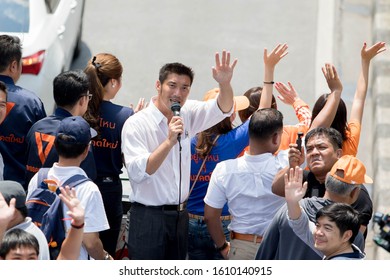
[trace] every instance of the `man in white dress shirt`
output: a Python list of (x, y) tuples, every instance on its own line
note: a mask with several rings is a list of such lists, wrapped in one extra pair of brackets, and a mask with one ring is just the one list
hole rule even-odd
[[(213, 68), (213, 77), (219, 83), (220, 93), (218, 98), (207, 102), (195, 101), (187, 101), (194, 76), (192, 69), (180, 63), (168, 63), (160, 69), (159, 79), (156, 83), (157, 96), (152, 98), (150, 105), (127, 120), (124, 125), (122, 132), (122, 148), (126, 167), (132, 187), (129, 236), (129, 258), (134, 259), (185, 259), (187, 254), (188, 222), (188, 214), (186, 208), (186, 201), (189, 193), (191, 156), (190, 141), (195, 134), (216, 124), (233, 112), (233, 91), (230, 83), (237, 60), (230, 63), (230, 52), (222, 51), (222, 60), (217, 52), (215, 59), (217, 64)], [(172, 108), (174, 103), (179, 103), (181, 107), (180, 116), (174, 114)]]
[[(270, 108), (256, 110), (252, 116), (249, 125), (249, 151), (239, 158), (220, 162), (213, 171), (205, 198), (205, 219), (208, 229), (217, 249), (225, 259), (254, 259), (265, 231), (278, 209), (285, 203), (285, 199), (272, 193), (272, 182), (278, 171), (288, 164), (287, 151), (280, 151), (277, 155), (273, 155), (279, 148), (283, 131), (283, 116), (278, 110)], [(232, 219), (228, 228), (230, 232), (230, 243), (226, 241), (221, 225), (220, 214), (227, 201)]]

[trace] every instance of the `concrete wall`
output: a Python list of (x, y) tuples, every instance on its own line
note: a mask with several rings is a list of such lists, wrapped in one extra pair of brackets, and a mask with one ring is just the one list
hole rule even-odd
[[(384, 213), (390, 213), (390, 186), (389, 182), (390, 176), (390, 54), (389, 45), (387, 46), (388, 50), (374, 61), (373, 86), (373, 119), (374, 123), (373, 146), (372, 152), (373, 156), (373, 164), (375, 172), (375, 188), (373, 192), (375, 210)], [(390, 0), (376, 0), (374, 4), (373, 29), (373, 41), (384, 41), (388, 44), (390, 43)], [(376, 259), (390, 259), (390, 253), (379, 247), (375, 246), (373, 250), (373, 257)], [(376, 227), (374, 231), (378, 231), (378, 227)]]
[[(363, 120), (361, 138), (357, 157), (364, 162), (367, 168), (367, 173), (374, 178), (374, 184), (367, 186), (374, 203), (374, 211), (390, 213), (390, 186), (389, 182), (390, 176), (390, 49), (384, 53), (380, 54), (372, 60), (370, 70), (370, 79)], [(353, 98), (360, 69), (360, 50), (364, 41), (369, 45), (379, 41), (390, 43), (390, 0), (343, 0), (334, 2), (333, 47), (333, 61), (339, 72), (344, 86), (342, 97), (347, 105), (349, 113)], [(369, 226), (369, 232), (366, 242), (367, 259), (390, 259), (390, 253), (375, 244), (372, 239), (375, 234), (379, 232), (379, 227), (371, 222)]]

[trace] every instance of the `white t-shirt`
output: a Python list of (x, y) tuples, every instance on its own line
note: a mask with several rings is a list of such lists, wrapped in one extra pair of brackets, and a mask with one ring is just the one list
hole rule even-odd
[[(91, 181), (88, 181), (76, 186), (76, 194), (85, 210), (85, 220), (84, 233), (100, 232), (109, 229), (109, 225), (107, 219), (101, 194), (96, 184)], [(61, 185), (72, 176), (78, 174), (87, 176), (83, 169), (76, 167), (65, 167), (59, 166), (55, 163), (48, 173), (48, 179), (52, 179), (58, 182), (58, 185)], [(29, 184), (27, 198), (28, 199), (33, 190), (37, 188), (38, 184), (38, 175), (35, 173)], [(80, 252), (79, 260), (88, 260), (88, 254), (86, 248), (82, 246)], [(66, 230), (68, 231), (70, 227), (70, 218), (65, 221)], [(65, 219), (68, 209), (64, 204), (64, 211)]]
[(214, 208), (221, 209), (227, 201), (229, 207), (229, 211), (233, 217), (229, 226), (229, 230), (244, 234), (254, 234), (262, 236), (278, 209), (285, 203), (285, 199), (272, 193), (272, 182), (278, 171), (288, 165), (287, 151), (281, 151), (275, 156), (269, 153), (252, 156), (246, 153), (242, 157), (218, 163), (212, 174), (209, 185), (208, 190), (204, 199), (205, 203)]

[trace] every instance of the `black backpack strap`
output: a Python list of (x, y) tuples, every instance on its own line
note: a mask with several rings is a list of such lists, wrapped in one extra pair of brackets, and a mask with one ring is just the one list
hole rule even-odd
[(77, 174), (72, 176), (65, 181), (62, 186), (64, 187), (67, 186), (71, 189), (77, 186), (78, 185), (83, 183), (87, 181), (91, 181), (91, 179), (85, 176), (80, 174)]

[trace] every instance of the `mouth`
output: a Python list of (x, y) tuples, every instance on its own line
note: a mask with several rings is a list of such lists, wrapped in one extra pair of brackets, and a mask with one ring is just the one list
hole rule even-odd
[(312, 163), (310, 164), (320, 163), (321, 163), (321, 162), (320, 158), (312, 158), (310, 162)]
[(325, 241), (317, 238), (316, 237), (314, 241), (316, 247), (317, 246), (321, 246), (326, 243)]
[(181, 101), (177, 98), (171, 98), (170, 101), (172, 103), (177, 103), (181, 104)]

